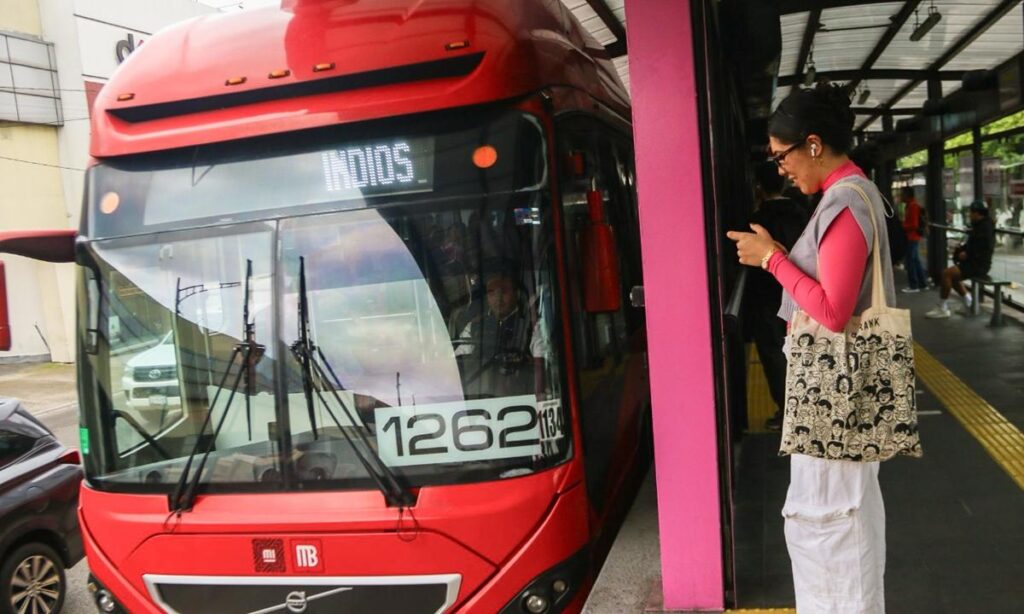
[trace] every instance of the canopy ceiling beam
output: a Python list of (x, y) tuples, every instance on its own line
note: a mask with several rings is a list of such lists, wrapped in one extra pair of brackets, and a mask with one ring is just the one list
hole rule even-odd
[(627, 50), (626, 33), (625, 28), (618, 18), (604, 0), (586, 0), (587, 3), (616, 38), (615, 42), (605, 47), (611, 57), (619, 57), (627, 54)]
[(874, 115), (877, 117), (912, 116), (921, 112), (921, 108), (917, 107), (911, 108), (908, 107), (892, 109), (881, 109), (866, 107), (853, 107), (851, 110), (857, 115)]
[(820, 19), (822, 11), (819, 9), (811, 11), (804, 31), (795, 69), (794, 78), (798, 79), (797, 83), (803, 82), (805, 67), (813, 44), (814, 38), (820, 26)]
[(779, 10), (781, 15), (783, 15), (823, 9), (847, 7), (857, 5), (863, 5), (878, 4), (888, 2), (892, 2), (892, 0), (781, 0), (779, 3)]
[[(818, 72), (818, 78), (825, 78), (831, 81), (848, 81), (852, 82), (859, 77), (863, 79), (887, 79), (898, 80), (913, 79), (926, 80), (930, 78), (936, 78), (946, 81), (958, 81), (962, 79), (966, 71), (960, 70), (937, 71), (931, 72), (925, 70), (905, 69), (854, 69), (852, 70), (845, 70)], [(779, 87), (794, 85), (802, 82), (803, 75), (796, 74), (779, 77), (778, 82)]]
[(852, 90), (856, 88), (862, 80), (869, 77), (862, 76), (871, 70), (875, 63), (888, 47), (893, 39), (923, 0), (907, 0), (897, 14), (891, 18), (892, 21), (863, 63), (860, 70), (861, 74), (849, 81), (848, 87)]
[[(938, 71), (946, 64), (967, 48), (979, 37), (1017, 5), (1022, 0), (1003, 0), (954, 43), (924, 71), (930, 73)], [(894, 94), (890, 99), (880, 106), (884, 109), (888, 109), (928, 79), (921, 78), (913, 80)], [(857, 128), (863, 129), (878, 117), (876, 112)]]

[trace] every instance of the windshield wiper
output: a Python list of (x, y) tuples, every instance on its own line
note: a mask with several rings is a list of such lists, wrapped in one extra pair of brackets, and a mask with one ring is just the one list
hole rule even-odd
[[(384, 496), (389, 507), (410, 508), (416, 501), (412, 492), (402, 486), (390, 467), (383, 461), (367, 437), (365, 424), (344, 402), (337, 391), (345, 389), (323, 352), (311, 341), (308, 296), (305, 271), (305, 258), (300, 256), (298, 311), (299, 327), (298, 339), (290, 348), (303, 370), (303, 385), (310, 421), (315, 439), (319, 437), (316, 429), (314, 395), (318, 398), (370, 477)], [(358, 444), (332, 410), (324, 396), (324, 390), (328, 390), (344, 413), (346, 418), (353, 426), (359, 440)]]
[[(178, 514), (192, 509), (196, 497), (196, 493), (207, 459), (215, 446), (217, 438), (224, 424), (236, 393), (244, 375), (246, 379), (246, 411), (249, 422), (249, 436), (251, 440), (251, 415), (250, 398), (253, 387), (253, 377), (255, 366), (263, 356), (266, 347), (255, 342), (255, 324), (249, 321), (250, 285), (252, 274), (252, 260), (247, 259), (243, 306), (243, 330), (242, 341), (235, 346), (218, 386), (217, 392), (209, 405), (206, 416), (169, 502), (170, 510)], [(203, 436), (211, 422), (215, 407), (236, 359), (241, 356), (242, 362), (231, 388), (226, 405), (194, 472), (190, 473), (192, 463), (203, 442)]]

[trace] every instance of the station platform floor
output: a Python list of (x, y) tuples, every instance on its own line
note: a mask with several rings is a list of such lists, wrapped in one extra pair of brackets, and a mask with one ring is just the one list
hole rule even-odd
[[(1010, 309), (1004, 327), (991, 328), (987, 311), (975, 317), (956, 314), (942, 321), (922, 317), (938, 300), (937, 290), (918, 294), (899, 294), (899, 306), (911, 309), (916, 346), (919, 421), (925, 456), (921, 459), (897, 458), (882, 465), (880, 477), (887, 514), (886, 600), (888, 613), (1024, 612), (1024, 382), (1024, 319)], [(737, 612), (793, 612), (794, 601), (790, 563), (784, 540), (781, 510), (788, 483), (789, 459), (777, 455), (779, 435), (763, 431), (764, 418), (774, 411), (756, 354), (752, 352), (748, 377), (748, 411), (751, 427), (735, 453), (734, 528)], [(650, 475), (618, 537), (584, 610), (590, 614), (664, 611), (658, 603), (660, 570), (655, 487)]]

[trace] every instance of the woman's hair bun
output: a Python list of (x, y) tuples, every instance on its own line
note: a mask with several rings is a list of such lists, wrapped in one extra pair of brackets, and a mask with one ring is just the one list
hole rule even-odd
[(817, 134), (825, 143), (838, 153), (846, 153), (851, 149), (853, 142), (853, 129), (856, 118), (852, 108), (847, 86), (823, 82), (819, 82), (812, 88), (795, 90), (781, 102), (769, 120), (768, 133), (786, 143), (797, 143), (811, 134)]
[(836, 84), (822, 81), (817, 83), (813, 90), (814, 95), (825, 105), (832, 109), (842, 124), (847, 125), (852, 129), (855, 121), (855, 115), (851, 108), (851, 101), (849, 93), (849, 88), (845, 85)]

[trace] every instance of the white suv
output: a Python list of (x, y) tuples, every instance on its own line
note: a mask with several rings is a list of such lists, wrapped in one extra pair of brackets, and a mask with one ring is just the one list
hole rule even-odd
[(146, 417), (156, 417), (167, 408), (180, 407), (181, 402), (176, 359), (176, 350), (173, 339), (173, 334), (169, 332), (157, 345), (131, 358), (125, 365), (122, 378), (122, 385), (129, 407), (137, 410)]

